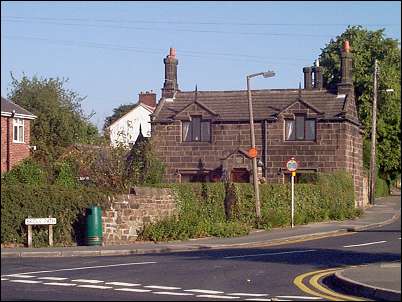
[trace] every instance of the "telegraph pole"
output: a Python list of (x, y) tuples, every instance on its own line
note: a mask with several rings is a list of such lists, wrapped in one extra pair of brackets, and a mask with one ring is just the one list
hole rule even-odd
[(377, 102), (377, 81), (378, 67), (378, 63), (375, 59), (374, 70), (374, 84), (372, 112), (372, 126), (371, 149), (370, 172), (370, 202), (373, 206), (375, 202), (375, 193), (376, 171), (376, 124)]

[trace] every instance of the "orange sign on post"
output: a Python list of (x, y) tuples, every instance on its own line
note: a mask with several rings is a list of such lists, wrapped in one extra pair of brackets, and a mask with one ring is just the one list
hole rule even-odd
[(248, 150), (248, 154), (250, 158), (255, 158), (257, 155), (257, 149), (255, 148), (251, 148)]

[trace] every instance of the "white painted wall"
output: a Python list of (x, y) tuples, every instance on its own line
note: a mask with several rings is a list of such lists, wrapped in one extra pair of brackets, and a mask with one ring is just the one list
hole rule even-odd
[(133, 109), (125, 115), (109, 126), (110, 134), (111, 146), (115, 147), (120, 144), (127, 146), (131, 143), (134, 144), (139, 134), (139, 129), (141, 125), (142, 134), (146, 137), (151, 137), (151, 131), (150, 116), (151, 112), (145, 108), (141, 103), (140, 105)]

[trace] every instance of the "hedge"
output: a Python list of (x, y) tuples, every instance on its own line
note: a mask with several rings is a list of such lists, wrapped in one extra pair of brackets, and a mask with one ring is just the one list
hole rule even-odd
[[(1, 184), (1, 243), (14, 244), (19, 245), (27, 242), (27, 228), (24, 223), (25, 218), (29, 216), (36, 218), (47, 217), (51, 216), (57, 218), (57, 223), (53, 229), (55, 246), (66, 246), (79, 244), (83, 241), (84, 229), (83, 231), (84, 219), (83, 214), (85, 209), (91, 205), (97, 204), (103, 208), (107, 206), (109, 193), (100, 191), (99, 189), (87, 188), (83, 187), (72, 189), (67, 188), (63, 186), (51, 185), (7, 184), (9, 185)], [(46, 226), (33, 226), (33, 247), (40, 247), (48, 245), (48, 231)]]
[[(224, 183), (188, 183), (164, 185), (173, 189), (177, 197), (179, 212), (177, 217), (168, 218), (153, 224), (146, 225), (140, 236), (141, 239), (159, 241), (183, 239), (207, 236), (219, 236), (224, 237), (246, 235), (254, 227), (269, 229), (273, 227), (289, 226), (291, 222), (290, 214), (291, 210), (291, 194), (290, 185), (272, 184), (260, 184), (261, 221), (256, 221), (253, 185), (249, 184), (234, 184), (236, 201), (233, 207), (233, 215), (230, 220), (226, 219), (224, 207), (225, 192)], [(319, 174), (315, 184), (295, 184), (295, 224), (303, 224), (314, 222), (333, 220), (342, 220), (356, 217), (362, 213), (360, 209), (355, 208), (353, 181), (350, 175), (345, 172), (337, 172), (329, 174)]]

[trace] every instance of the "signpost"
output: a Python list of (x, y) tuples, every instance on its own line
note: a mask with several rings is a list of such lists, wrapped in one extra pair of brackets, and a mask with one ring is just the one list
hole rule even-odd
[(28, 247), (32, 247), (32, 225), (48, 225), (49, 227), (49, 232), (48, 236), (49, 240), (49, 245), (53, 247), (53, 225), (56, 224), (56, 218), (50, 218), (52, 217), (46, 218), (30, 218), (30, 217), (25, 219), (25, 223), (28, 227)]
[(297, 162), (293, 156), (287, 163), (286, 166), (289, 172), (290, 170), (291, 174), (291, 217), (291, 226), (293, 229), (294, 225), (294, 178), (296, 175), (296, 171), (298, 166)]

